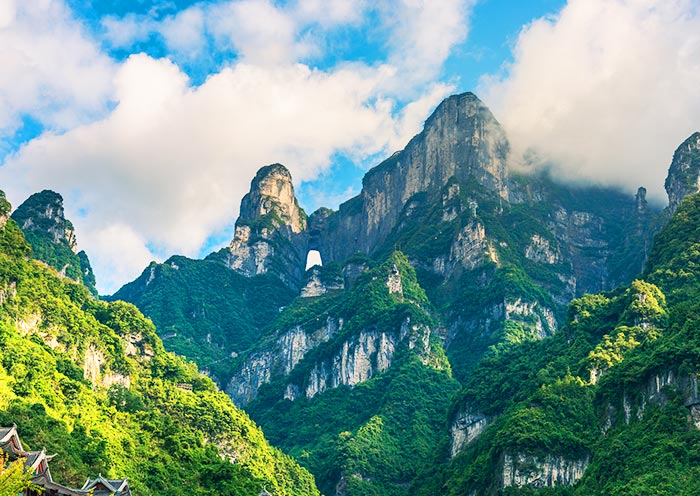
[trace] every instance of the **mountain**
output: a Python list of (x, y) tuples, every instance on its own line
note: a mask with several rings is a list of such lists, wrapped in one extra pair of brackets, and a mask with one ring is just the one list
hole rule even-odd
[(83, 251), (77, 251), (77, 241), (73, 224), (64, 217), (63, 199), (60, 194), (49, 190), (45, 190), (31, 196), (12, 213), (12, 218), (20, 227), (24, 233), (25, 239), (31, 247), (35, 258), (54, 268), (63, 276), (84, 284), (93, 295), (97, 295), (95, 278), (87, 254)]
[(260, 169), (251, 183), (250, 192), (243, 197), (233, 239), (229, 247), (207, 257), (221, 260), (231, 269), (248, 277), (272, 272), (292, 288), (298, 288), (305, 268), (307, 250), (301, 233), (306, 229), (306, 214), (299, 206), (294, 193), (291, 174), (282, 164), (273, 164)]
[[(583, 474), (594, 473), (605, 442), (600, 435), (602, 390), (642, 344), (666, 327), (669, 313), (666, 290), (654, 280), (636, 280), (659, 248), (651, 239), (672, 217), (672, 206), (663, 212), (647, 202), (643, 186), (634, 197), (609, 188), (561, 184), (545, 173), (521, 174), (508, 169), (509, 141), (495, 118), (477, 97), (469, 93), (445, 99), (409, 144), (366, 174), (360, 194), (333, 211), (323, 208), (306, 217), (295, 198), (290, 173), (279, 163), (260, 169), (242, 203), (232, 244), (202, 260), (173, 259), (147, 268), (140, 278), (113, 295), (135, 303), (152, 317), (168, 348), (209, 365), (212, 378), (261, 425), (270, 440), (311, 470), (324, 494), (347, 495), (471, 494), (528, 493), (532, 487), (559, 485), (554, 494), (567, 494)], [(676, 153), (667, 182), (670, 199), (696, 192), (692, 169), (698, 154), (691, 137)], [(319, 250), (324, 264), (302, 272), (308, 250)], [(281, 289), (256, 293), (265, 280)], [(210, 336), (222, 336), (215, 349), (203, 344)], [(232, 312), (242, 316), (238, 324), (221, 319)], [(618, 413), (627, 409), (611, 396), (610, 405)], [(596, 494), (615, 494), (592, 484), (587, 487)], [(169, 341), (175, 332), (185, 340)], [(208, 312), (196, 312), (191, 301)]]
[[(545, 175), (516, 175), (507, 169), (508, 140), (491, 112), (471, 92), (446, 99), (426, 122), (425, 128), (405, 148), (366, 174), (360, 194), (341, 205), (337, 212), (322, 208), (308, 217), (298, 206), (288, 170), (278, 163), (261, 169), (252, 182), (250, 191), (243, 199), (232, 245), (206, 258), (208, 262), (217, 262), (254, 282), (259, 275), (275, 276), (297, 294), (305, 283), (303, 271), (308, 250), (318, 249), (325, 263), (337, 263), (346, 274), (358, 269), (352, 258), (364, 256), (381, 264), (396, 248), (405, 253), (437, 310), (455, 375), (465, 377), (487, 347), (505, 338), (504, 321), (511, 320), (526, 334), (542, 336), (553, 333), (565, 315), (566, 304), (575, 296), (627, 283), (641, 270), (660, 212), (646, 203), (644, 187), (632, 198), (611, 189), (560, 185)], [(213, 279), (203, 275), (215, 269), (197, 260), (202, 275), (184, 278), (162, 290), (158, 285), (145, 286), (154, 271), (150, 269), (113, 296), (138, 304), (163, 332), (178, 334), (205, 351), (199, 353), (184, 343), (175, 342), (171, 349), (204, 363), (218, 362), (228, 353), (240, 354), (250, 341), (238, 337), (236, 328), (215, 316), (210, 320), (188, 302), (183, 305), (164, 295), (185, 292), (194, 300), (241, 300), (225, 283), (195, 289), (191, 281)], [(294, 293), (280, 291), (281, 298), (259, 298), (263, 308), (270, 301), (270, 308), (287, 306)], [(205, 339), (213, 327), (220, 330), (222, 351), (211, 350)], [(231, 373), (221, 364), (212, 377), (223, 386)], [(184, 316), (176, 320), (164, 314), (171, 312)], [(256, 325), (254, 333), (264, 333), (263, 325)], [(168, 311), (153, 311), (154, 306)]]
[[(86, 478), (102, 474), (111, 479), (127, 478), (135, 495), (158, 495), (259, 494), (264, 488), (283, 495), (319, 495), (311, 475), (267, 442), (259, 428), (208, 379), (198, 373), (196, 366), (166, 351), (152, 324), (133, 305), (122, 302), (106, 302), (95, 298), (85, 286), (70, 279), (45, 263), (31, 259), (32, 248), (26, 241), (2, 192), (0, 192), (0, 427), (16, 424), (24, 444), (33, 449), (45, 448), (56, 455), (50, 465), (54, 476), (71, 487), (81, 487)], [(56, 237), (50, 241), (60, 246), (71, 237), (59, 220), (58, 195), (43, 192), (28, 205), (40, 206), (41, 221)], [(27, 204), (16, 217), (26, 229), (44, 243)], [(52, 211), (41, 206), (46, 198), (51, 199)]]
[(675, 211), (684, 197), (697, 191), (700, 186), (698, 179), (700, 176), (700, 132), (697, 132), (692, 135), (679, 146), (675, 152), (673, 158), (665, 184), (665, 188), (669, 198), (669, 204), (668, 208), (671, 214)]
[(700, 430), (700, 397), (698, 385), (700, 337), (697, 331), (700, 306), (700, 251), (700, 195), (692, 194), (681, 201), (673, 218), (657, 235), (643, 275), (628, 286), (574, 300), (570, 306), (567, 322), (556, 336), (539, 342), (498, 350), (483, 360), (460, 394), (452, 413), (451, 446), (444, 454), (453, 457), (447, 464), (438, 460), (436, 474), (417, 483), (411, 494), (499, 494), (507, 489), (513, 494), (529, 494), (527, 488), (552, 488), (544, 494), (579, 495), (642, 494), (697, 494)]

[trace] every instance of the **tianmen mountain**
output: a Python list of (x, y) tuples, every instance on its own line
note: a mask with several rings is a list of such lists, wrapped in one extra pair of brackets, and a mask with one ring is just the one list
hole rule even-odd
[[(200, 260), (174, 255), (162, 263), (152, 262), (139, 277), (109, 296), (98, 296), (88, 254), (77, 249), (75, 228), (65, 216), (60, 192), (40, 191), (12, 211), (3, 193), (0, 199), (0, 426), (24, 444), (0, 443), (5, 454), (46, 451), (57, 490), (40, 477), (32, 480), (49, 494), (81, 494), (81, 486), (127, 480), (133, 495), (415, 496), (460, 495), (700, 495), (700, 132), (688, 137), (673, 154), (665, 184), (669, 205), (663, 209), (647, 201), (644, 184), (632, 195), (610, 187), (566, 183), (546, 171), (526, 172), (510, 166), (511, 148), (505, 130), (477, 95), (466, 93), (444, 99), (409, 143), (365, 174), (360, 193), (333, 210), (324, 207), (308, 214), (299, 205), (289, 169), (278, 163), (260, 167), (243, 199), (230, 244)], [(323, 263), (306, 269), (309, 252), (318, 252)]]

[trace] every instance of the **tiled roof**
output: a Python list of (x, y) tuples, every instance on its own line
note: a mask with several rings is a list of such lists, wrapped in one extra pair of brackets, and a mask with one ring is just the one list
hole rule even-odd
[[(51, 475), (48, 464), (55, 455), (46, 455), (45, 449), (30, 452), (24, 451), (15, 424), (12, 427), (0, 427), (0, 450), (10, 454), (11, 458), (26, 458), (25, 465), (34, 471), (33, 484), (40, 486), (61, 496), (85, 496), (93, 493), (91, 489), (99, 482), (107, 488), (107, 492), (101, 491), (94, 492), (95, 496), (106, 494), (113, 496), (132, 496), (127, 479), (119, 479), (113, 480), (105, 479), (100, 475), (95, 479), (88, 479), (82, 489), (69, 488), (53, 481)], [(41, 471), (39, 469), (44, 461), (46, 462)]]
[[(109, 492), (109, 494), (113, 494), (117, 496), (131, 496), (131, 492), (128, 483), (128, 479), (124, 479), (112, 480), (103, 478), (100, 474), (96, 479), (88, 479), (83, 486), (81, 490), (89, 490), (95, 488), (98, 484), (102, 484)], [(100, 491), (95, 491), (96, 496), (102, 492)]]

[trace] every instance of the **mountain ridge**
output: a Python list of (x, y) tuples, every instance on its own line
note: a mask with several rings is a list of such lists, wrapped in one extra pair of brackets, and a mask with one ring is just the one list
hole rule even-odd
[[(199, 261), (174, 256), (163, 264), (153, 264), (112, 297), (133, 301), (153, 318), (168, 347), (209, 367), (208, 374), (258, 421), (270, 438), (314, 473), (323, 492), (337, 496), (435, 494), (451, 486), (453, 494), (527, 490), (540, 481), (568, 486), (585, 479), (586, 470), (602, 470), (595, 458), (597, 399), (630, 355), (665, 325), (667, 302), (653, 282), (635, 281), (649, 255), (657, 257), (651, 236), (673, 218), (671, 206), (663, 212), (647, 202), (643, 186), (632, 196), (604, 187), (559, 184), (545, 173), (527, 175), (507, 170), (508, 139), (491, 112), (471, 92), (446, 99), (426, 121), (425, 127), (406, 147), (366, 173), (361, 193), (333, 211), (321, 208), (306, 217), (294, 195), (291, 174), (281, 163), (263, 167), (251, 182), (230, 246)], [(695, 155), (692, 136), (675, 153), (666, 183), (686, 185), (671, 188), (669, 199), (692, 194)], [(325, 265), (303, 272), (307, 250), (319, 249)], [(522, 436), (532, 423), (557, 426), (530, 439)], [(420, 399), (409, 400), (412, 385), (422, 391)], [(419, 455), (409, 457), (399, 448), (409, 446)]]

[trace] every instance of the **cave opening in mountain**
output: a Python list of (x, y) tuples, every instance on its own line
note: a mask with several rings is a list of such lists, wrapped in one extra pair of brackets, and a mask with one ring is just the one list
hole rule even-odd
[(307, 256), (306, 266), (305, 271), (316, 265), (322, 266), (323, 264), (320, 252), (313, 249), (308, 251)]

